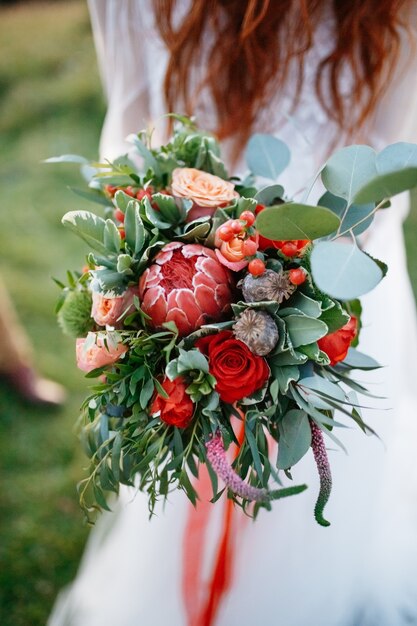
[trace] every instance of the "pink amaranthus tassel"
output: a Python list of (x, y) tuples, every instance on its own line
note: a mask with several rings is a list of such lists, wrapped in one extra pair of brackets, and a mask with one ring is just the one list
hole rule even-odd
[(323, 526), (329, 526), (330, 522), (323, 517), (323, 512), (330, 496), (332, 484), (332, 477), (323, 435), (322, 431), (313, 420), (310, 420), (312, 439), (311, 446), (318, 471), (320, 480), (320, 492), (316, 503), (314, 512), (316, 521)]
[(232, 468), (227, 458), (220, 433), (216, 433), (206, 444), (207, 458), (216, 474), (220, 477), (229, 489), (235, 494), (247, 500), (261, 502), (269, 499), (269, 495), (266, 489), (257, 488), (247, 484), (243, 480)]

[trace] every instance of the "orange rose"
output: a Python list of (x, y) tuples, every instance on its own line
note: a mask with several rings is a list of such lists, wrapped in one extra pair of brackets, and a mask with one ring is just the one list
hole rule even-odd
[[(114, 345), (109, 342), (105, 342), (103, 337), (89, 331), (87, 338), (77, 338), (76, 343), (76, 358), (78, 368), (86, 372), (89, 372), (97, 368), (114, 363), (129, 349), (121, 343)], [(86, 348), (86, 341), (90, 339), (92, 335), (96, 335), (94, 341), (90, 346)]]
[(238, 197), (238, 193), (234, 189), (234, 184), (221, 178), (203, 171), (193, 168), (176, 168), (173, 172), (172, 177), (171, 190), (173, 195), (180, 198), (186, 198), (191, 200), (200, 207), (216, 208), (220, 206), (225, 206), (231, 202), (234, 198)]

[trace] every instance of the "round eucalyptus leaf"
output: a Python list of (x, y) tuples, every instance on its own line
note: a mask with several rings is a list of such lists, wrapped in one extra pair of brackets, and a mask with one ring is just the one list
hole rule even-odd
[(273, 205), (276, 201), (282, 199), (284, 192), (284, 188), (280, 185), (270, 185), (258, 191), (255, 196), (255, 200), (259, 203), (268, 206)]
[(313, 279), (319, 289), (330, 296), (340, 300), (352, 300), (370, 291), (379, 283), (383, 276), (383, 272), (375, 261), (369, 256), (363, 252), (354, 244), (339, 242), (319, 242), (314, 248), (311, 255), (311, 267)]
[(376, 153), (371, 147), (363, 145), (353, 145), (341, 149), (331, 156), (324, 167), (321, 175), (322, 181), (326, 189), (335, 195), (344, 198), (350, 206), (355, 196), (356, 192), (360, 189), (377, 175), (376, 162)]
[(272, 135), (256, 133), (249, 140), (246, 149), (245, 157), (249, 168), (256, 176), (260, 176), (267, 179), (276, 180), (277, 176), (288, 166), (290, 159), (290, 151), (285, 143)]
[(311, 430), (308, 417), (304, 411), (294, 409), (287, 412), (279, 423), (279, 433), (278, 456), (277, 465), (278, 469), (287, 469), (293, 466), (306, 454), (310, 447), (311, 443)]
[(347, 201), (340, 197), (334, 195), (330, 192), (326, 192), (319, 200), (319, 204), (332, 210), (342, 221), (339, 230), (340, 233), (345, 233), (351, 229), (354, 235), (362, 234), (370, 225), (375, 217), (372, 213), (376, 204), (373, 202), (363, 205), (353, 204), (347, 208)]
[(332, 233), (338, 229), (340, 222), (339, 218), (329, 209), (321, 206), (312, 206), (296, 203), (286, 203), (276, 206), (267, 208), (258, 215), (256, 222), (256, 227), (261, 235), (273, 240), (294, 240), (305, 239), (312, 240), (323, 237)]

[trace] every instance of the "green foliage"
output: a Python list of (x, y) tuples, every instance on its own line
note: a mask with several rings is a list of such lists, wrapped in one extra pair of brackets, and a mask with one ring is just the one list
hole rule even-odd
[(277, 240), (290, 240), (305, 239), (312, 240), (320, 238), (330, 234), (336, 230), (339, 226), (340, 222), (339, 218), (331, 211), (325, 207), (315, 206), (310, 206), (297, 203), (285, 203), (278, 206), (268, 208), (260, 213), (256, 220), (256, 227), (260, 234), (270, 239)]
[(288, 165), (290, 161), (290, 152), (286, 144), (277, 138), (271, 135), (256, 133), (249, 140), (247, 146), (245, 155), (248, 166), (252, 173), (258, 176), (275, 181), (279, 175)]
[(335, 242), (319, 242), (314, 248), (311, 255), (311, 268), (314, 281), (319, 289), (332, 297), (342, 300), (352, 300), (372, 290), (380, 281), (383, 277), (383, 273), (377, 263), (370, 256), (363, 252), (354, 244)]

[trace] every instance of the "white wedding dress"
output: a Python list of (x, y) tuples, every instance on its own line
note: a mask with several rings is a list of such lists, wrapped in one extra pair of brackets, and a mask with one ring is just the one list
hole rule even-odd
[[(384, 443), (353, 428), (341, 434), (349, 455), (335, 449), (329, 452), (335, 486), (325, 514), (332, 524), (328, 529), (317, 526), (312, 514), (319, 484), (311, 453), (294, 470), (295, 483), (307, 482), (310, 488), (300, 495), (274, 503), (272, 513), (262, 511), (256, 523), (248, 522), (239, 536), (233, 586), (221, 606), (216, 626), (398, 626), (417, 623), (417, 326), (414, 302), (407, 273), (401, 224), (407, 212), (407, 195), (395, 198), (390, 209), (376, 218), (364, 248), (389, 264), (389, 275), (364, 301), (364, 324), (360, 349), (378, 359), (385, 367), (365, 377), (375, 393), (388, 397), (383, 409), (367, 412), (366, 419), (376, 429)], [(157, 515), (149, 522), (145, 495), (124, 488), (114, 513), (104, 513), (92, 532), (75, 582), (59, 596), (48, 626), (187, 626), (181, 591), (183, 533), (190, 505), (182, 493), (173, 494), (164, 510), (158, 509)], [(101, 155), (111, 158), (127, 150), (124, 138), (165, 112), (161, 89), (167, 54), (153, 27), (151, 2), (137, 0), (89, 0), (100, 69), (108, 98), (108, 112), (102, 134)], [(288, 194), (295, 193), (305, 184), (328, 149), (329, 123), (315, 98), (313, 79), (317, 62), (326, 52), (331, 30), (331, 19), (324, 21), (308, 59), (303, 91), (296, 111), (288, 117), (290, 95), (280, 95), (273, 107), (273, 131), (291, 146), (292, 161), (282, 180)], [(398, 140), (417, 141), (417, 116), (416, 58), (405, 63), (409, 47), (404, 39), (403, 57), (374, 118), (366, 140), (377, 148)], [(215, 507), (207, 541), (206, 569), (210, 572), (210, 562), (217, 547), (221, 507)], [(197, 111), (202, 126), (210, 116), (209, 103)], [(187, 1), (178, 3), (180, 11), (188, 6)]]

